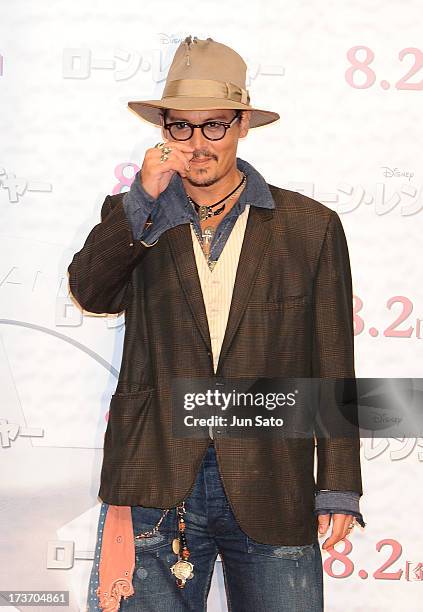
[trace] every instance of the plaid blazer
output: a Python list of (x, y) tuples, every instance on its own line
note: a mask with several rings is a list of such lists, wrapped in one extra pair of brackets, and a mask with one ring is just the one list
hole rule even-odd
[[(175, 506), (189, 495), (210, 439), (178, 439), (172, 436), (171, 401), (171, 379), (177, 377), (214, 377), (211, 342), (189, 225), (183, 224), (165, 231), (151, 248), (134, 238), (122, 205), (123, 193), (106, 197), (101, 212), (101, 222), (91, 230), (81, 250), (75, 254), (68, 269), (71, 292), (82, 308), (93, 313), (125, 313), (125, 339), (118, 383), (110, 404), (109, 418), (105, 435), (99, 497), (108, 504), (167, 508)], [(347, 243), (338, 213), (305, 195), (269, 185), (276, 209), (251, 207), (237, 271), (228, 321), (216, 374), (225, 378), (276, 377), (354, 377), (354, 349), (351, 275)], [(220, 437), (214, 429), (216, 454), (226, 494), (240, 527), (253, 539), (265, 544), (302, 545), (318, 541), (318, 520), (314, 513), (315, 491), (323, 489), (362, 492), (359, 435), (351, 438), (248, 438)], [(314, 474), (315, 450), (317, 446), (317, 479)]]

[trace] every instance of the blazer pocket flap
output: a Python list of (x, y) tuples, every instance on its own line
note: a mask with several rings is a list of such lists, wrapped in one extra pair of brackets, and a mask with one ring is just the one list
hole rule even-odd
[(139, 415), (142, 410), (149, 404), (154, 392), (153, 387), (139, 391), (126, 393), (115, 393), (112, 397), (110, 402), (109, 417), (119, 421), (123, 424), (128, 420), (130, 420)]

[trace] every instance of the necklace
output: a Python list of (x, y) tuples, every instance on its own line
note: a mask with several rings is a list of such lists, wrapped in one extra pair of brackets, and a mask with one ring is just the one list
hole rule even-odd
[[(195, 208), (199, 214), (200, 223), (208, 219), (218, 215), (225, 209), (226, 203), (235, 198), (244, 187), (247, 180), (247, 175), (243, 172), (241, 172), (242, 178), (238, 186), (222, 199), (212, 205), (206, 206), (201, 206), (194, 202), (191, 197), (187, 194), (187, 199)], [(204, 224), (201, 230), (201, 238), (198, 234), (194, 225), (193, 228), (197, 235), (200, 245), (210, 269), (212, 270), (216, 262), (212, 262), (210, 259), (210, 254), (211, 244), (217, 228), (212, 222), (208, 224)], [(217, 210), (213, 212), (213, 208), (222, 203), (224, 202), (223, 206)]]
[[(187, 194), (188, 201), (194, 206), (199, 216), (200, 221), (204, 221), (209, 218), (216, 216), (222, 213), (226, 206), (226, 202), (232, 199), (236, 196), (237, 191), (243, 186), (247, 178), (245, 174), (246, 173), (242, 173), (242, 179), (238, 186), (233, 189), (230, 193), (220, 200), (210, 205), (199, 205)], [(224, 202), (224, 204), (220, 208), (215, 211), (213, 211), (214, 208)]]

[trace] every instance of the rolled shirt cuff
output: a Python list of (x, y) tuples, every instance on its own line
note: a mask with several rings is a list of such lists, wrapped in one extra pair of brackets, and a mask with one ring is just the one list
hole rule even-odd
[(157, 201), (157, 200), (145, 191), (141, 184), (140, 177), (140, 170), (135, 175), (134, 181), (132, 183), (129, 191), (125, 193), (122, 202), (124, 210), (130, 224), (134, 240), (141, 240), (144, 235), (144, 226), (154, 207)]
[(366, 524), (360, 511), (359, 504), (360, 494), (353, 491), (335, 491), (323, 490), (316, 493), (314, 515), (325, 514), (331, 514), (335, 513), (350, 514), (355, 517), (357, 521), (364, 528)]

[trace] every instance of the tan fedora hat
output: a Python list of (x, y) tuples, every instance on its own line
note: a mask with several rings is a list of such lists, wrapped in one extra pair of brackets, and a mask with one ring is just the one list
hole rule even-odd
[(144, 119), (156, 125), (160, 125), (160, 115), (163, 109), (188, 110), (235, 109), (251, 111), (250, 127), (256, 127), (274, 122), (280, 118), (278, 113), (254, 108), (250, 104), (250, 97), (246, 87), (246, 73), (247, 67), (242, 57), (231, 48), (212, 39), (201, 40), (195, 37), (188, 36), (179, 46), (176, 51), (170, 67), (161, 100), (133, 101), (128, 102), (128, 106)]

